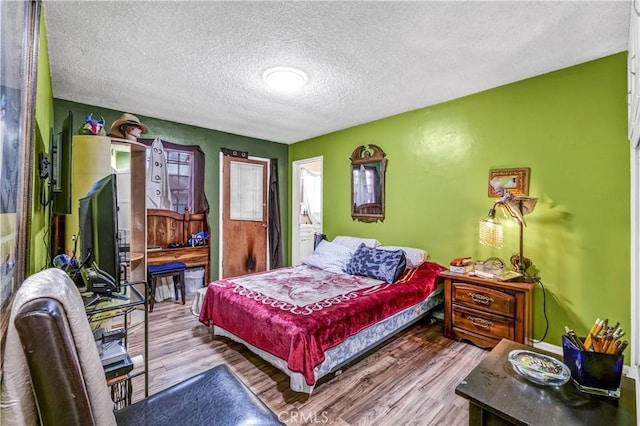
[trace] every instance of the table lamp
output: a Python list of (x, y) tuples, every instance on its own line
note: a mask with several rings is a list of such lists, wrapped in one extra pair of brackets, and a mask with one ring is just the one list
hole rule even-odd
[(479, 228), (479, 240), (481, 244), (498, 248), (502, 248), (502, 225), (495, 219), (495, 212), (496, 206), (500, 207), (519, 223), (519, 256), (517, 264), (518, 271), (522, 276), (518, 281), (527, 281), (532, 282), (536, 279), (527, 275), (523, 252), (523, 229), (526, 224), (524, 217), (527, 214), (531, 213), (534, 209), (538, 199), (533, 197), (523, 196), (513, 196), (510, 191), (502, 186), (500, 182), (493, 182), (492, 180), (491, 184), (495, 192), (500, 195), (500, 199), (496, 202), (490, 210), (487, 218), (480, 221)]
[(501, 248), (503, 243), (503, 231), (502, 224), (496, 219), (495, 214), (496, 210), (495, 210), (497, 203), (495, 203), (489, 211), (487, 217), (479, 222), (479, 240), (481, 244), (493, 247)]

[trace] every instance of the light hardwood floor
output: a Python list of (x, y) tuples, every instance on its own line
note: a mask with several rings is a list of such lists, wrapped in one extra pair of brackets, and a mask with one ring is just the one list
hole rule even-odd
[[(421, 321), (400, 333), (383, 346), (346, 369), (341, 374), (323, 379), (310, 396), (290, 391), (288, 377), (240, 345), (226, 338), (214, 336), (190, 312), (192, 299), (188, 297), (185, 305), (169, 300), (156, 304), (150, 316), (149, 343), (149, 391), (150, 395), (219, 364), (226, 363), (281, 420), (289, 425), (310, 424), (354, 425), (468, 425), (467, 401), (454, 393), (455, 387), (480, 361), (488, 352), (468, 344), (451, 341), (442, 335), (442, 322), (430, 324), (428, 320)], [(144, 379), (140, 377), (134, 379), (134, 401), (143, 398)], [(141, 328), (132, 333), (130, 343), (134, 351), (140, 348), (143, 332)]]

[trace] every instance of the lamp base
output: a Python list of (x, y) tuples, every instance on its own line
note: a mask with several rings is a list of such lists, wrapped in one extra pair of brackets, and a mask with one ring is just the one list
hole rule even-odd
[[(516, 253), (510, 257), (510, 263), (514, 270), (521, 273), (525, 275), (524, 271), (527, 271), (530, 266), (532, 265), (532, 261), (528, 258)], [(523, 260), (522, 262), (520, 261), (521, 257)]]

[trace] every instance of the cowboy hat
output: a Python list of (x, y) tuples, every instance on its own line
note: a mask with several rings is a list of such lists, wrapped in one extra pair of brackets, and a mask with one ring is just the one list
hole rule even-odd
[(148, 128), (143, 124), (139, 120), (136, 116), (128, 113), (123, 113), (121, 117), (113, 123), (110, 129), (110, 133), (117, 136), (123, 137), (120, 131), (120, 127), (125, 124), (139, 126), (142, 130), (141, 134), (145, 134), (148, 132)]

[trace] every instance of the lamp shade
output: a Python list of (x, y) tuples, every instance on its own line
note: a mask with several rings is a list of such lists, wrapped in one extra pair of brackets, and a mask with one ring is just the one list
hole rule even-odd
[(479, 240), (481, 244), (497, 248), (501, 248), (503, 244), (503, 229), (501, 224), (495, 217), (495, 207), (492, 207), (489, 212), (487, 217), (479, 222)]
[(507, 202), (503, 203), (502, 205), (510, 215), (520, 223), (526, 226), (526, 222), (524, 220), (524, 215), (531, 213), (534, 209), (536, 205), (538, 200), (537, 198), (523, 196), (519, 196), (510, 198)]

